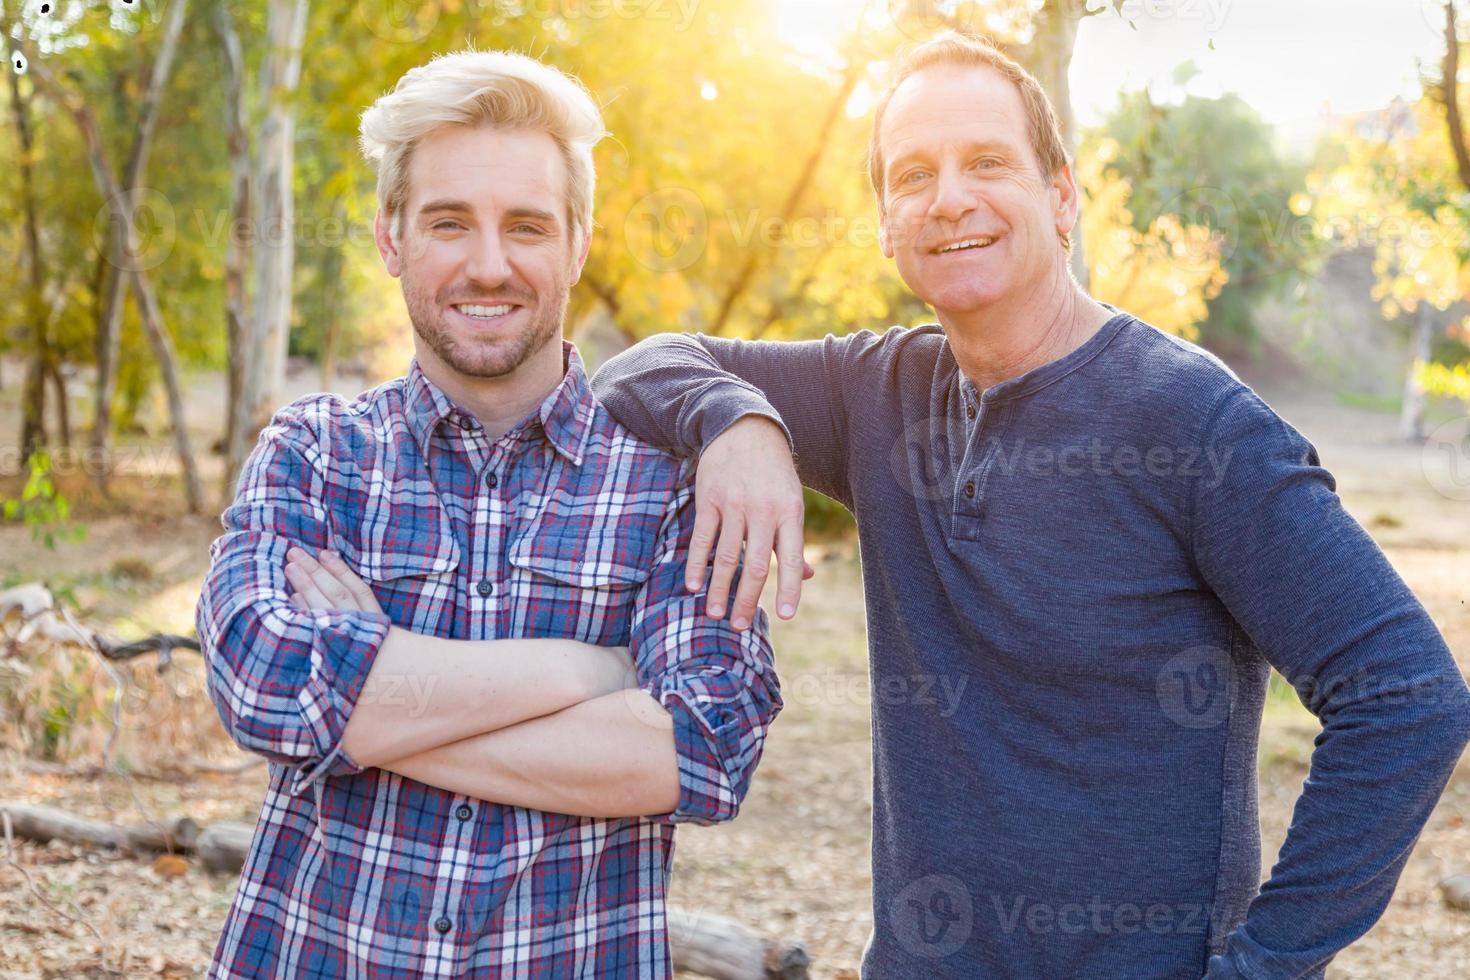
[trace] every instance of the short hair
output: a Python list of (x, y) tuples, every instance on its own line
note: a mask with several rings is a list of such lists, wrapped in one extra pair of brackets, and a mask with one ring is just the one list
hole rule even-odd
[(884, 207), (883, 159), (879, 138), (882, 122), (889, 103), (901, 83), (920, 71), (935, 66), (988, 67), (998, 72), (1015, 85), (1025, 108), (1031, 147), (1046, 177), (1054, 176), (1068, 161), (1056, 113), (1042, 86), (1025, 68), (987, 41), (955, 32), (946, 32), (914, 48), (902, 59), (890, 84), (878, 101), (873, 123), (868, 154), (869, 177), (881, 211)]
[(580, 247), (591, 230), (595, 179), (592, 149), (606, 134), (602, 116), (589, 92), (578, 80), (556, 68), (517, 53), (468, 51), (442, 55), (405, 73), (391, 92), (380, 97), (362, 114), (359, 143), (364, 156), (378, 167), (377, 192), (379, 207), (388, 218), (391, 238), (398, 243), (409, 190), (409, 165), (416, 146), (431, 133), (447, 126), (486, 127), (546, 131), (561, 151), (567, 175), (567, 219), (575, 249)]

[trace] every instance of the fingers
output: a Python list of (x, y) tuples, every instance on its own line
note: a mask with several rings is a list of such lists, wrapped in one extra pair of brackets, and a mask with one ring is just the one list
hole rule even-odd
[(710, 586), (706, 601), (706, 610), (711, 617), (720, 618), (724, 616), (731, 583), (739, 563), (745, 530), (744, 517), (736, 511), (722, 515), (718, 546), (715, 553)]
[(776, 546), (778, 570), (777, 611), (781, 619), (790, 619), (794, 617), (800, 602), (802, 582), (810, 568), (805, 562), (803, 552), (803, 537), (801, 520), (783, 522), (777, 529)]
[(731, 626), (738, 630), (747, 629), (754, 620), (758, 602), (769, 574), (774, 541), (774, 528), (761, 523), (752, 522), (747, 529), (745, 545), (745, 559), (739, 586), (732, 611)]
[(371, 588), (350, 568), (336, 551), (326, 550), (320, 553), (320, 560), (323, 567), (334, 575), (345, 587), (359, 609), (366, 611), (380, 612), (382, 611)]
[[(286, 574), (297, 594), (311, 610), (364, 610), (347, 581), (347, 576), (363, 584), (341, 561), (340, 557), (323, 555), (327, 562), (334, 562), (341, 574), (313, 558), (303, 548), (291, 547), (287, 553)], [(378, 608), (374, 598), (370, 608)]]
[(715, 544), (720, 526), (719, 506), (703, 495), (696, 495), (696, 520), (693, 528), (686, 570), (686, 588), (693, 593), (703, 588), (707, 564)]

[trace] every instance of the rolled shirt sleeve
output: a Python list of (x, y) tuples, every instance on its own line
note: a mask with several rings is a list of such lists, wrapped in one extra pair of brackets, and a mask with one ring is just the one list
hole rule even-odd
[(737, 632), (726, 620), (712, 620), (705, 611), (706, 588), (692, 594), (685, 588), (685, 569), (694, 520), (692, 463), (665, 516), (654, 568), (637, 597), (630, 640), (640, 687), (672, 714), (680, 789), (677, 807), (662, 818), (675, 823), (713, 824), (735, 818), (761, 755), (768, 728), (782, 707), (765, 612), (758, 610), (750, 629)]
[(323, 500), (324, 482), (317, 468), (314, 436), (287, 408), (262, 433), (243, 469), (236, 498), (221, 517), (225, 532), (210, 545), (211, 563), (196, 610), (196, 626), (207, 665), (207, 690), (230, 736), (244, 749), (297, 769), (291, 792), (300, 793), (321, 777), (362, 771), (341, 748), (342, 732), (391, 623), (383, 612), (345, 611), (304, 611), (294, 606), (285, 573), (286, 551), (294, 544), (313, 554), (331, 545), (331, 527)]

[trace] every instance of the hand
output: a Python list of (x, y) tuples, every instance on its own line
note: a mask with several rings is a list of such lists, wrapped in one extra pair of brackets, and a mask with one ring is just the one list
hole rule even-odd
[(767, 418), (751, 417), (738, 420), (713, 441), (702, 452), (696, 476), (696, 518), (686, 570), (686, 586), (691, 592), (701, 589), (710, 555), (714, 548), (714, 568), (705, 609), (714, 619), (723, 617), (731, 583), (744, 546), (745, 563), (731, 616), (731, 626), (742, 631), (752, 623), (770, 568), (770, 557), (774, 549), (778, 559), (778, 615), (783, 619), (793, 618), (800, 600), (801, 582), (815, 573), (803, 558), (804, 504), (801, 485), (784, 432)]
[(304, 611), (319, 610), (353, 610), (382, 613), (382, 609), (368, 585), (350, 569), (342, 558), (335, 551), (323, 550), (317, 559), (313, 559), (304, 549), (292, 546), (287, 553), (286, 575), (294, 590), (291, 602)]

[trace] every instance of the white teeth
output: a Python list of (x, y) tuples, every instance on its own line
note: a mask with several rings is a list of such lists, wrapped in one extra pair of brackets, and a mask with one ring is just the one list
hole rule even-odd
[(983, 247), (992, 243), (995, 238), (987, 237), (966, 240), (939, 248), (938, 253), (942, 253), (974, 247)]
[(494, 306), (487, 306), (462, 304), (455, 307), (466, 315), (479, 318), (488, 318), (509, 313), (512, 308), (510, 304), (505, 304)]

